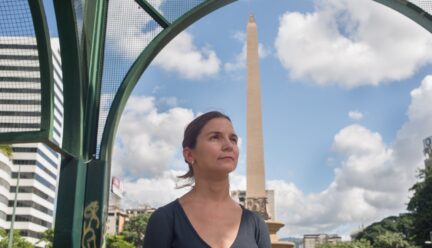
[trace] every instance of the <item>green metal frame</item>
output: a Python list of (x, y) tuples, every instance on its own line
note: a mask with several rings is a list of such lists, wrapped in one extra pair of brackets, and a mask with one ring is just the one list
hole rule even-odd
[(373, 0), (393, 9), (411, 19), (427, 30), (432, 33), (432, 16), (419, 7), (406, 0)]
[[(96, 144), (100, 93), (107, 9), (108, 0), (86, 1), (81, 48), (78, 44), (74, 9), (71, 1), (55, 1), (55, 6), (59, 29), (61, 47), (68, 47), (73, 49), (62, 50), (62, 58), (73, 58), (63, 64), (64, 91), (65, 95), (65, 121), (70, 120), (75, 124), (80, 120), (79, 126), (70, 126), (64, 128), (64, 144), (71, 156), (63, 159), (61, 167), (54, 247), (84, 247), (88, 246), (101, 247), (103, 243), (104, 226), (107, 215), (110, 175), (110, 167), (111, 151), (114, 139), (106, 139), (105, 143), (101, 142), (101, 159), (96, 159), (94, 155)], [(138, 4), (160, 25), (165, 28), (146, 48), (135, 62), (123, 81), (111, 107), (104, 132), (114, 135), (120, 116), (128, 97), (139, 78), (151, 61), (162, 48), (179, 33), (191, 24), (206, 14), (235, 0), (208, 0), (186, 13), (171, 24), (149, 4), (143, 0), (137, 0)], [(73, 130), (77, 131), (78, 136), (73, 137)]]
[[(108, 4), (108, 0), (87, 0), (84, 7), (82, 35), (80, 37), (76, 24), (76, 16), (72, 0), (53, 0), (55, 9), (60, 41), (61, 50), (64, 91), (64, 122), (63, 143), (61, 148), (55, 145), (52, 140), (53, 120), (53, 69), (49, 34), (42, 0), (28, 0), (32, 15), (38, 47), (42, 89), (42, 129), (36, 132), (4, 133), (0, 134), (1, 143), (44, 142), (63, 155), (61, 166), (57, 203), (54, 247), (103, 247), (103, 238), (108, 202), (112, 150), (119, 121), (127, 101), (139, 79), (154, 58), (173, 38), (190, 25), (207, 14), (236, 0), (206, 0), (171, 23), (145, 0), (135, 0), (163, 29), (147, 46), (135, 61), (123, 79), (111, 105), (103, 132), (100, 147), (100, 159), (94, 156), (96, 150), (99, 106), (104, 56), (104, 49)], [(432, 16), (406, 0), (373, 0), (398, 11), (432, 32)], [(92, 234), (91, 240), (87, 235)]]

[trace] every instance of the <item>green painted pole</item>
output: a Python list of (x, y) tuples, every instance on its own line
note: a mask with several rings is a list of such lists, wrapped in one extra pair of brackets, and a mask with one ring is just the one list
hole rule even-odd
[(75, 247), (76, 248), (81, 247), (81, 242), (83, 217), (84, 211), (83, 212), (86, 171), (86, 164), (84, 160), (73, 158), (63, 159), (61, 165), (59, 190), (56, 215), (54, 242), (54, 247), (61, 248)]

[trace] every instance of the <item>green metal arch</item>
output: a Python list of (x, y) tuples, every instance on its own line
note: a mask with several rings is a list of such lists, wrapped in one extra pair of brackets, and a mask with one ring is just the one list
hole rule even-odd
[(107, 118), (101, 142), (100, 158), (106, 161), (110, 161), (112, 149), (118, 124), (126, 103), (131, 93), (138, 81), (144, 71), (155, 57), (173, 38), (190, 25), (202, 17), (217, 9), (237, 0), (209, 0), (197, 6), (179, 18), (155, 37), (139, 56), (129, 70), (122, 82), (116, 94)]
[(427, 30), (432, 33), (432, 16), (427, 12), (422, 9), (418, 6), (406, 0), (373, 0), (393, 9), (404, 15), (414, 21)]
[[(112, 104), (111, 110), (108, 115), (101, 142), (101, 158), (109, 161), (117, 126), (126, 103), (139, 78), (144, 71), (153, 59), (160, 51), (168, 43), (179, 33), (198, 19), (214, 10), (237, 0), (215, 0), (213, 1), (208, 1), (196, 7), (185, 15), (178, 19), (162, 31), (146, 48), (140, 55), (128, 72), (120, 86)], [(432, 16), (428, 13), (419, 7), (406, 0), (373, 0), (395, 10), (411, 19), (430, 32), (432, 32)]]

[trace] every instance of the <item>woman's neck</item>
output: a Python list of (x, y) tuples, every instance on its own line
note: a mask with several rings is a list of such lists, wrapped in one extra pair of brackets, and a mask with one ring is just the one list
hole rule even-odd
[(229, 182), (228, 178), (223, 180), (213, 181), (205, 180), (201, 181), (196, 179), (194, 188), (190, 192), (191, 196), (199, 200), (210, 202), (222, 202), (227, 200), (231, 201), (229, 189)]

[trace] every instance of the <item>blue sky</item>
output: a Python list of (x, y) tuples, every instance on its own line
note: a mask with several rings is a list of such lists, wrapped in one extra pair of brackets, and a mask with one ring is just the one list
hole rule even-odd
[[(180, 153), (182, 133), (185, 125), (197, 114), (214, 109), (225, 112), (230, 116), (241, 139), (241, 155), (237, 170), (232, 175), (231, 185), (233, 189), (245, 189), (246, 91), (244, 56), (245, 32), (248, 16), (253, 14), (257, 23), (260, 46), (260, 62), (265, 160), (267, 187), (276, 190), (276, 218), (286, 224), (278, 236), (282, 237), (321, 232), (338, 233), (346, 237), (357, 228), (392, 214), (402, 213), (409, 198), (408, 188), (415, 182), (415, 171), (422, 166), (422, 139), (432, 134), (432, 112), (429, 108), (432, 91), (431, 64), (432, 37), (428, 32), (405, 17), (372, 1), (320, 0), (313, 1), (259, 0), (240, 0), (203, 18), (183, 32), (162, 51), (143, 75), (133, 93), (120, 123), (113, 158), (113, 173), (125, 182), (126, 196), (123, 201), (127, 206), (146, 204), (158, 207), (181, 195), (184, 191), (174, 189), (176, 176), (186, 169)], [(109, 23), (113, 28), (128, 24), (136, 33), (122, 33), (119, 38), (110, 41), (109, 52), (131, 63), (133, 51), (143, 45), (136, 40), (146, 36), (145, 21), (130, 23), (126, 20), (140, 14), (136, 8), (130, 10), (125, 2), (111, 1), (111, 8), (125, 15), (124, 23)], [(163, 1), (151, 1), (157, 9)], [(113, 76), (117, 73), (114, 66), (109, 71)]]

